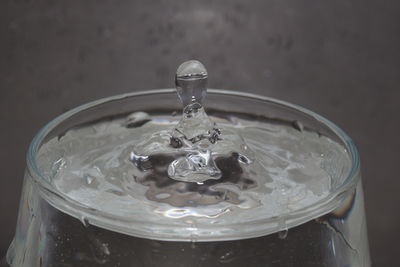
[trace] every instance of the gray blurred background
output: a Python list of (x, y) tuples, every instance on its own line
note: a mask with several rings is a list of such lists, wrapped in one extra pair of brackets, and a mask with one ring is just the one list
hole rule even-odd
[(398, 266), (400, 227), (399, 205), (400, 197), (400, 177), (397, 173), (399, 161), (400, 99), (400, 1), (346, 0), (325, 1), (311, 0), (285, 0), (229, 1), (225, 0), (195, 1), (182, 0), (168, 1), (41, 1), (15, 1), (1, 0), (0, 5), (0, 213), (0, 257), (5, 254), (14, 232), (27, 148), (35, 133), (49, 120), (67, 110), (94, 99), (127, 92), (157, 88), (173, 87), (173, 74), (180, 62), (194, 58), (201, 60), (209, 70), (210, 87), (244, 91), (266, 95), (299, 104), (325, 116), (338, 124), (354, 139), (360, 150), (367, 208), (370, 245), (374, 266)]

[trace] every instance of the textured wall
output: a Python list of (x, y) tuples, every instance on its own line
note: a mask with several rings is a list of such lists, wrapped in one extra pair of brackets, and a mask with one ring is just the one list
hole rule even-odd
[(210, 75), (210, 87), (247, 91), (275, 97), (302, 105), (329, 118), (340, 126), (353, 137), (361, 153), (372, 255), (375, 266), (394, 266), (399, 249), (397, 243), (400, 238), (398, 209), (400, 181), (397, 172), (399, 141), (400, 90), (398, 90), (400, 57), (400, 5), (399, 1), (348, 0), (326, 1), (307, 0), (199, 1), (178, 0), (172, 1), (16, 1), (2, 0), (0, 4), (0, 161), (0, 255), (4, 254), (13, 235), (27, 147), (34, 134), (51, 118), (77, 105), (102, 97), (131, 91), (173, 86), (172, 78), (177, 65), (182, 61), (193, 58), (201, 60), (208, 68)]

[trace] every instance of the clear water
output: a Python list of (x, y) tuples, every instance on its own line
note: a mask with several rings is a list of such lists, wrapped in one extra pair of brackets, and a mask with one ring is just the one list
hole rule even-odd
[(223, 232), (214, 231), (211, 226), (231, 228), (235, 225), (281, 217), (278, 230), (286, 230), (285, 215), (312, 205), (329, 195), (331, 189), (349, 169), (350, 160), (344, 148), (331, 140), (314, 132), (305, 130), (300, 122), (290, 123), (248, 118), (222, 112), (217, 116), (208, 116), (203, 106), (206, 95), (208, 72), (200, 62), (192, 60), (183, 63), (178, 69), (175, 77), (177, 94), (183, 105), (182, 117), (165, 114), (148, 114), (144, 112), (136, 112), (125, 117), (106, 120), (73, 129), (43, 145), (38, 155), (39, 166), (45, 171), (47, 178), (61, 194), (91, 210), (99, 211), (108, 216), (144, 223), (133, 227), (139, 232), (141, 227), (144, 233), (149, 230), (156, 239), (169, 234), (154, 225), (170, 225), (175, 237), (195, 236), (206, 239), (211, 235), (218, 238)]
[[(207, 156), (221, 175), (204, 180), (185, 181), (171, 178), (168, 174), (172, 163), (181, 157), (182, 151), (171, 145), (171, 139), (179, 125), (180, 116), (154, 115), (139, 112), (126, 117), (102, 121), (70, 130), (58, 138), (54, 138), (42, 146), (38, 155), (39, 166), (46, 170), (45, 174), (57, 190), (67, 197), (95, 210), (132, 220), (139, 218), (149, 224), (171, 224), (184, 235), (189, 227), (200, 228), (206, 225), (230, 225), (281, 216), (314, 204), (329, 194), (331, 188), (349, 167), (348, 155), (343, 147), (328, 138), (303, 129), (297, 125), (278, 124), (273, 122), (248, 120), (230, 115), (210, 117), (220, 131), (220, 140), (208, 147), (210, 149)], [(134, 157), (148, 157), (147, 161), (134, 161)], [(142, 155), (137, 155), (134, 151), (140, 151)], [(283, 220), (282, 229), (286, 228)], [(335, 166), (334, 172), (330, 166)]]

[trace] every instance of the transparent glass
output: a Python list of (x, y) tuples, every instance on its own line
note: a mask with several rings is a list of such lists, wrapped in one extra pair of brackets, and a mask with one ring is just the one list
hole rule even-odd
[[(287, 230), (280, 230), (281, 218), (274, 218), (238, 225), (232, 225), (230, 233), (214, 227), (213, 231), (220, 234), (194, 240), (189, 238), (170, 235), (159, 236), (151, 231), (153, 225), (148, 225), (148, 231), (139, 231), (146, 222), (131, 219), (117, 218), (100, 210), (89, 209), (63, 196), (43, 174), (36, 161), (36, 156), (40, 147), (48, 140), (61, 135), (70, 129), (83, 124), (89, 124), (104, 118), (122, 115), (137, 111), (166, 114), (181, 110), (174, 88), (121, 95), (100, 100), (79, 107), (64, 114), (52, 121), (40, 131), (33, 141), (29, 149), (16, 233), (7, 255), (7, 261), (12, 267), (61, 266), (79, 267), (114, 266), (130, 267), (137, 266), (282, 266), (370, 266), (370, 262), (358, 152), (351, 139), (335, 125), (317, 114), (292, 104), (269, 98), (249, 94), (219, 90), (209, 90), (206, 106), (208, 112), (219, 112), (241, 114), (245, 116), (264, 116), (279, 123), (301, 122), (302, 127), (328, 137), (342, 145), (349, 155), (351, 168), (333, 182), (330, 194), (318, 203), (284, 215), (286, 220)], [(165, 233), (173, 233), (173, 225), (157, 225), (158, 229), (162, 229)]]

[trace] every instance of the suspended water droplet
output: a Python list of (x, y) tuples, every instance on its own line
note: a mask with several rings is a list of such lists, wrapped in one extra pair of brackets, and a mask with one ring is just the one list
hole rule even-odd
[(206, 69), (202, 63), (196, 60), (191, 60), (183, 63), (178, 67), (175, 78), (176, 88), (179, 97), (182, 102), (184, 107), (186, 107), (190, 104), (197, 103), (203, 105), (204, 98), (206, 97), (207, 86), (207, 82), (208, 74)]

